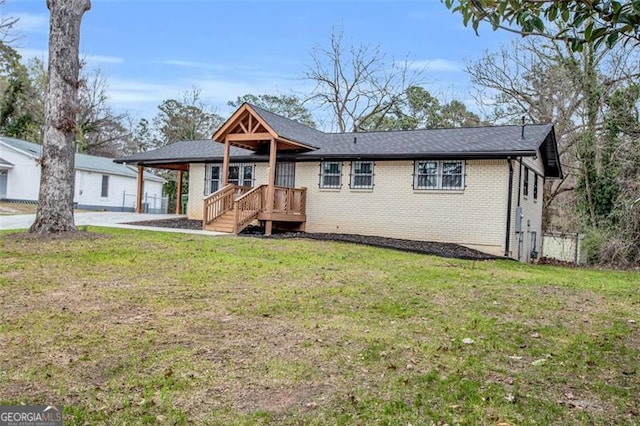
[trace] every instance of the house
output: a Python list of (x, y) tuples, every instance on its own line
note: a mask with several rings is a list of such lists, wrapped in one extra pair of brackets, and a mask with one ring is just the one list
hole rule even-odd
[(527, 261), (537, 258), (540, 246), (544, 180), (562, 177), (554, 130), (551, 124), (400, 131), (349, 133), (324, 133), (250, 104), (243, 104), (209, 140), (184, 141), (115, 161), (146, 167), (169, 168), (189, 172), (189, 196), (187, 212), (189, 218), (202, 220), (205, 229), (238, 232), (254, 220), (264, 223), (267, 235), (276, 227), (328, 233), (345, 233), (455, 243), (488, 253)]
[[(128, 166), (114, 163), (112, 159), (81, 154), (75, 154), (75, 180), (74, 201), (80, 209), (93, 210), (134, 211), (137, 187), (137, 171)], [(0, 135), (0, 200), (23, 202), (37, 202), (39, 196), (40, 174), (39, 160), (42, 155), (42, 145)], [(166, 204), (162, 206), (162, 187), (165, 180), (150, 173), (145, 173), (145, 185), (143, 190), (147, 204), (143, 207), (150, 212), (166, 213)]]

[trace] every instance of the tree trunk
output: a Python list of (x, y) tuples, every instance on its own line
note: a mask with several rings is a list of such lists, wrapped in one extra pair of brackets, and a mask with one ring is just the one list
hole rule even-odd
[(74, 137), (76, 130), (78, 79), (80, 66), (79, 51), (80, 26), (83, 14), (91, 8), (91, 0), (47, 0), (47, 6), (50, 11), (49, 56), (48, 83), (46, 100), (45, 129), (41, 167), (41, 174), (39, 198), (35, 221), (30, 229), (30, 233), (50, 233), (76, 230), (73, 214), (74, 181), (75, 177), (74, 166)]

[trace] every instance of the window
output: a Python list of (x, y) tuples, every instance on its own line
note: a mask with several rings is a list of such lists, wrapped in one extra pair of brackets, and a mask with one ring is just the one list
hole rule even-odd
[(464, 161), (439, 161), (431, 160), (429, 161), (418, 161), (415, 163), (414, 180), (414, 189), (452, 190), (460, 190), (464, 189)]
[(109, 176), (107, 175), (103, 175), (102, 177), (101, 190), (101, 197), (108, 197), (109, 180)]
[(463, 163), (460, 161), (443, 161), (442, 164), (442, 189), (462, 189), (463, 187), (462, 183), (463, 179)]
[(322, 162), (320, 168), (321, 166), (320, 175), (320, 188), (341, 188), (342, 168), (342, 162)]
[(276, 162), (276, 168), (275, 185), (280, 187), (295, 188), (295, 162)]
[(526, 167), (524, 167), (523, 184), (523, 194), (524, 196), (528, 196), (529, 192), (529, 169)]
[(438, 189), (438, 161), (421, 161), (416, 163), (415, 179), (414, 186), (417, 189)]
[(534, 173), (534, 181), (533, 192), (533, 196), (534, 200), (537, 200), (538, 198), (538, 175)]
[(220, 185), (221, 165), (212, 164), (206, 166), (205, 173), (205, 195), (213, 193), (220, 189)]
[(351, 168), (352, 172), (351, 175), (351, 183), (350, 187), (353, 189), (368, 189), (373, 188), (373, 175), (374, 162), (367, 162), (357, 161), (352, 163)]
[[(239, 163), (229, 164), (228, 183), (231, 184), (252, 187), (254, 183), (254, 164)], [(208, 164), (205, 169), (205, 195), (208, 195), (217, 191), (221, 188), (221, 178), (222, 164)]]

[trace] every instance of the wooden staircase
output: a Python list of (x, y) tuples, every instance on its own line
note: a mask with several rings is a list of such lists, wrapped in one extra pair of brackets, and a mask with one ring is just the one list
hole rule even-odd
[[(238, 234), (255, 220), (278, 222), (291, 222), (303, 225), (306, 220), (306, 188), (301, 189), (278, 187), (274, 188), (274, 201), (272, 207), (268, 208), (267, 196), (268, 186), (264, 184), (254, 188), (241, 187), (231, 184), (204, 198), (203, 226), (205, 230)], [(295, 225), (302, 229), (300, 225)]]
[(214, 220), (213, 222), (209, 224), (204, 227), (205, 230), (221, 232), (230, 233), (234, 233), (234, 229), (235, 215), (233, 209), (225, 212)]

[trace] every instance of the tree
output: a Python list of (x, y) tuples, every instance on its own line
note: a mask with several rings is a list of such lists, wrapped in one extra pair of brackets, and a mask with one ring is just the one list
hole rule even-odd
[(304, 102), (296, 95), (273, 95), (267, 94), (259, 95), (247, 94), (239, 97), (234, 101), (229, 101), (228, 105), (234, 108), (238, 108), (245, 102), (255, 105), (275, 113), (286, 117), (313, 128), (317, 127), (310, 111), (304, 106)]
[(78, 54), (81, 21), (84, 14), (91, 6), (90, 0), (47, 0), (47, 6), (50, 12), (49, 53), (49, 78), (47, 91), (45, 120), (46, 124), (41, 169), (40, 192), (35, 222), (30, 229), (30, 233), (46, 233), (70, 231), (76, 231), (73, 214), (74, 178), (74, 140), (76, 125), (78, 80), (80, 65)]
[(87, 76), (83, 76), (84, 84), (80, 87), (78, 95), (78, 123), (76, 137), (79, 152), (95, 155), (110, 156), (115, 156), (122, 153), (125, 142), (129, 136), (124, 123), (126, 114), (115, 114), (108, 103), (107, 90), (107, 83), (100, 70), (96, 70)]
[[(19, 18), (2, 16), (0, 19), (0, 40), (4, 43), (10, 44), (12, 40), (13, 42), (12, 35), (12, 31), (16, 23), (18, 22)], [(0, 0), (0, 7), (6, 3), (5, 0)]]
[(28, 96), (30, 82), (27, 68), (22, 64), (20, 55), (12, 48), (4, 43), (0, 42), (0, 63), (2, 68), (0, 72), (0, 87), (2, 91), (2, 95), (0, 99), (0, 131), (5, 135), (15, 137), (21, 137), (31, 120), (28, 113), (22, 106), (22, 101)]
[[(600, 47), (597, 51), (587, 47), (581, 52), (573, 52), (562, 42), (544, 42), (539, 39), (527, 39), (514, 42), (509, 48), (503, 48), (497, 52), (487, 52), (480, 60), (467, 64), (466, 70), (476, 91), (475, 98), (491, 121), (496, 122), (519, 123), (523, 116), (532, 123), (553, 123), (558, 141), (561, 162), (566, 173), (563, 181), (546, 181), (544, 194), (545, 228), (552, 227), (556, 230), (575, 231), (580, 218), (576, 214), (576, 197), (587, 196), (573, 192), (584, 169), (581, 157), (587, 158), (586, 131), (590, 129), (596, 134), (592, 140), (594, 153), (601, 151), (604, 140), (600, 137), (607, 100), (615, 91), (637, 75), (637, 58), (630, 49), (619, 46), (612, 50)], [(592, 214), (588, 214), (589, 220), (595, 220)], [(587, 201), (584, 206), (593, 205)]]
[(184, 93), (182, 100), (169, 99), (164, 101), (158, 107), (159, 111), (152, 121), (155, 128), (156, 133), (154, 141), (154, 146), (159, 147), (180, 140), (185, 140), (204, 139), (211, 138), (214, 132), (224, 121), (222, 117), (213, 112), (209, 111), (209, 106), (200, 99), (200, 90), (196, 88)]
[(412, 86), (406, 89), (404, 99), (400, 102), (383, 118), (374, 117), (361, 125), (364, 130), (405, 130), (439, 128), (444, 128), (476, 126), (483, 123), (475, 113), (470, 112), (462, 102), (455, 100), (446, 103), (442, 103), (424, 88), (419, 86)]
[(389, 63), (380, 48), (363, 45), (351, 47), (346, 52), (343, 46), (343, 33), (331, 32), (328, 49), (316, 44), (311, 53), (312, 64), (306, 68), (305, 78), (315, 85), (307, 101), (315, 102), (321, 107), (327, 108), (331, 115), (334, 126), (341, 132), (363, 130), (363, 125), (367, 128), (377, 128), (389, 113), (404, 100), (407, 87), (420, 84), (421, 71), (413, 69), (408, 61), (401, 62), (393, 61)]
[(564, 1), (550, 0), (515, 0), (505, 1), (483, 0), (443, 0), (446, 7), (462, 15), (464, 25), (471, 25), (477, 34), (480, 23), (485, 22), (490, 24), (494, 30), (501, 29), (520, 34), (524, 36), (535, 35), (568, 42), (572, 50), (580, 52), (587, 43), (593, 43), (596, 49), (603, 43), (610, 48), (620, 41), (637, 45), (640, 41), (640, 8), (636, 0), (625, 1), (599, 0), (588, 1), (584, 0), (568, 0)]

